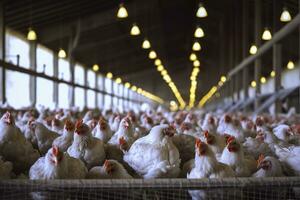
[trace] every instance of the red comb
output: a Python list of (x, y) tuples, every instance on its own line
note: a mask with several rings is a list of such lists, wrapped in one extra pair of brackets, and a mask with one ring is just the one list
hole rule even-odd
[(209, 135), (209, 133), (207, 129), (204, 133), (204, 137), (205, 135), (206, 139)]
[(232, 119), (231, 118), (229, 115), (225, 115), (224, 118), (224, 119), (226, 123), (230, 123)]
[(70, 120), (66, 120), (65, 125), (67, 130), (70, 131), (74, 130), (75, 126), (74, 125)]
[(122, 138), (119, 138), (119, 144), (122, 145), (126, 144), (126, 139), (125, 141), (124, 137), (120, 137)]
[(259, 165), (264, 159), (265, 158), (263, 154), (260, 154), (258, 160), (257, 161), (257, 165)]
[(53, 155), (58, 156), (59, 155), (59, 151), (58, 147), (54, 145), (52, 148), (52, 151)]
[(78, 119), (80, 120), (77, 120), (76, 125), (75, 124), (76, 129), (80, 128), (83, 124), (83, 120), (82, 119)]
[(195, 141), (196, 147), (199, 147), (201, 145), (202, 141), (198, 138), (197, 137)]
[(109, 160), (106, 159), (104, 162), (104, 166), (108, 166), (109, 164)]
[(226, 141), (227, 144), (231, 143), (234, 139), (235, 141), (235, 137), (233, 136), (229, 136)]

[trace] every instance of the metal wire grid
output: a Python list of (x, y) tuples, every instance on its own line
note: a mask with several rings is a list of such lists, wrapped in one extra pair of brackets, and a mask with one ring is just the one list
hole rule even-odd
[(193, 180), (185, 179), (160, 179), (144, 180), (140, 179), (126, 180), (52, 180), (48, 181), (24, 180), (0, 180), (0, 199), (6, 200), (19, 199), (80, 199), (84, 200), (89, 199), (119, 199), (123, 200), (130, 199), (142, 199), (147, 200), (153, 199), (157, 200), (164, 199), (170, 200), (175, 199), (191, 199), (191, 193), (198, 194), (194, 199), (228, 199), (232, 200), (243, 199), (247, 200), (266, 199), (279, 199), (277, 200), (287, 199), (291, 200), (296, 199), (300, 199), (300, 178), (296, 177), (284, 177), (280, 178), (241, 178), (209, 179)]

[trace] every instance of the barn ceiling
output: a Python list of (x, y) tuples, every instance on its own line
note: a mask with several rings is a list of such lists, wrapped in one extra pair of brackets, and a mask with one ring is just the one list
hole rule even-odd
[[(68, 44), (72, 37), (77, 33), (79, 37), (76, 47), (73, 51), (74, 59), (87, 67), (91, 67), (95, 63), (99, 64), (101, 73), (111, 72), (115, 75), (161, 97), (166, 100), (176, 99), (170, 89), (157, 71), (153, 61), (148, 58), (148, 52), (140, 47), (145, 36), (150, 40), (152, 47), (157, 53), (186, 102), (189, 101), (190, 76), (193, 66), (189, 60), (189, 56), (194, 39), (193, 34), (196, 26), (200, 25), (205, 32), (205, 37), (200, 39), (202, 50), (197, 54), (201, 63), (196, 96), (196, 103), (214, 85), (218, 82), (220, 76), (225, 73), (242, 60), (242, 1), (238, 0), (202, 0), (208, 12), (208, 18), (196, 18), (195, 14), (200, 0), (133, 0), (123, 1), (130, 17), (121, 20), (116, 18), (116, 14), (120, 1), (114, 0), (84, 0), (79, 1), (71, 0), (29, 0), (17, 1), (5, 0), (5, 21), (7, 26), (22, 33), (26, 34), (30, 26), (37, 32), (39, 42), (56, 51), (61, 47), (68, 49)], [(284, 52), (289, 52), (283, 56), (283, 63), (290, 59), (298, 58), (298, 33), (293, 33), (283, 44)], [(263, 25), (272, 28), (272, 9), (274, 1), (270, 0), (263, 0), (262, 16), (263, 20)], [(254, 39), (254, 0), (248, 0), (249, 6), (249, 48)], [(298, 11), (297, 0), (279, 1), (283, 6), (287, 7), (294, 17)], [(263, 60), (263, 75), (267, 76), (272, 69), (272, 51), (267, 58)], [(135, 21), (140, 27), (142, 34), (134, 37), (129, 34), (131, 26)]]

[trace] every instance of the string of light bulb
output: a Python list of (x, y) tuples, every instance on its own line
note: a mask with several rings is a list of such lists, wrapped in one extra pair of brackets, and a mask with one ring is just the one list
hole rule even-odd
[[(123, 84), (124, 87), (132, 90), (132, 91), (144, 96), (145, 97), (160, 104), (163, 104), (164, 102), (165, 101), (161, 98), (145, 90), (134, 85), (132, 85), (128, 82), (123, 83), (121, 78), (119, 77), (113, 80), (118, 84)], [(114, 76), (113, 75), (111, 72), (109, 72), (106, 74), (106, 78), (113, 79)]]
[[(193, 70), (192, 70), (190, 78), (191, 82), (189, 100), (189, 108), (193, 108), (195, 103), (197, 86), (197, 78), (198, 74), (200, 71), (199, 66), (200, 68), (200, 62), (197, 57), (196, 53), (192, 52), (189, 57), (190, 60), (193, 64)], [(203, 18), (208, 16), (207, 12), (205, 8), (202, 3), (200, 3), (196, 13), (196, 16), (200, 18)], [(194, 37), (197, 38), (201, 38), (205, 36), (203, 29), (198, 25), (197, 25), (195, 30), (194, 33)], [(202, 47), (201, 46), (199, 42), (200, 41), (194, 41), (193, 45), (192, 46), (192, 51), (200, 51)]]

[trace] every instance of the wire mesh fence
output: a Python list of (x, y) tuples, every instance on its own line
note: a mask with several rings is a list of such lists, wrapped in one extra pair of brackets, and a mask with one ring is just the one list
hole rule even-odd
[(239, 199), (251, 200), (262, 199), (287, 199), (291, 200), (296, 199), (300, 199), (300, 178), (296, 177), (286, 177), (282, 178), (237, 178), (215, 179), (187, 180), (189, 179), (162, 179), (144, 180), (140, 179), (126, 180), (58, 180), (43, 181), (21, 180), (4, 180), (0, 181), (0, 200), (33, 199), (114, 199), (118, 200), (140, 199), (148, 200), (152, 199), (157, 200), (164, 199), (168, 200), (177, 199), (228, 199), (232, 200)]

